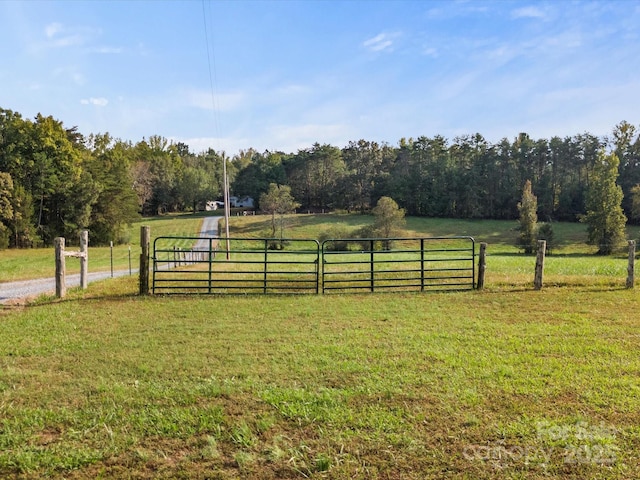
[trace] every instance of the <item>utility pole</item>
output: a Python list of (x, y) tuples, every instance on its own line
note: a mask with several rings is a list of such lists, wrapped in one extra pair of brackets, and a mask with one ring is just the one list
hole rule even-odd
[(229, 218), (230, 214), (229, 195), (229, 191), (227, 175), (226, 162), (227, 157), (223, 151), (222, 155), (223, 165), (223, 188), (224, 192), (225, 214), (225, 223), (226, 245), (226, 259), (229, 260), (230, 258), (230, 251), (229, 228)]

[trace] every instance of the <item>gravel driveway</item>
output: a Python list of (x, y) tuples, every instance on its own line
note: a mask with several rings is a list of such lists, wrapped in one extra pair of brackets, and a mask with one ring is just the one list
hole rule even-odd
[[(4, 304), (15, 303), (26, 298), (31, 298), (42, 294), (55, 292), (55, 277), (40, 279), (15, 282), (0, 283), (0, 304)], [(205, 238), (218, 236), (218, 222), (223, 217), (204, 217), (201, 229), (200, 236)], [(88, 277), (89, 282), (106, 279), (111, 277), (111, 271), (102, 271), (100, 272), (89, 272)], [(66, 275), (66, 284), (67, 288), (75, 287), (80, 285), (80, 274)], [(195, 249), (208, 249), (208, 240), (200, 240), (195, 244)], [(120, 270), (113, 273), (114, 278), (129, 275), (129, 270)], [(134, 269), (131, 273), (137, 273), (138, 269)]]

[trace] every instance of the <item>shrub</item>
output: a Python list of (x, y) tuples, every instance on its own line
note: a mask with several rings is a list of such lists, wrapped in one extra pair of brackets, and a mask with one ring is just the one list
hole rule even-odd
[(349, 242), (345, 240), (348, 239), (353, 238), (353, 234), (346, 224), (342, 223), (339, 223), (334, 225), (320, 235), (319, 242), (322, 243), (328, 240), (336, 239), (336, 241), (328, 242), (326, 248), (327, 250), (334, 251), (345, 251), (349, 249)]

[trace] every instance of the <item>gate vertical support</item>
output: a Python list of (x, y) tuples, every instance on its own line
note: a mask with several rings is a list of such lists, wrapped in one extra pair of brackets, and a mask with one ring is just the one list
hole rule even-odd
[(80, 235), (80, 285), (82, 289), (87, 289), (88, 281), (88, 230), (83, 230)]
[(628, 273), (626, 281), (626, 288), (630, 289), (634, 288), (635, 278), (635, 259), (636, 245), (634, 240), (628, 240), (628, 264), (627, 273)]
[(212, 278), (213, 260), (214, 256), (213, 245), (213, 238), (209, 238), (208, 257), (208, 293), (211, 294), (212, 292)]
[(141, 252), (140, 257), (139, 280), (139, 295), (149, 295), (149, 262), (150, 254), (149, 256), (150, 244), (150, 226), (141, 226), (140, 240)]
[(322, 294), (325, 294), (325, 246), (326, 240), (322, 242), (321, 246), (319, 246), (320, 251), (319, 256), (320, 254), (318, 261), (321, 262), (322, 288)]
[(264, 262), (263, 267), (264, 271), (263, 278), (263, 293), (267, 294), (267, 280), (268, 258), (268, 241), (266, 238), (264, 241)]
[(534, 289), (538, 290), (542, 289), (543, 283), (544, 262), (546, 250), (546, 241), (540, 239), (537, 244), (537, 255), (535, 268)]
[(374, 240), (370, 240), (370, 291), (374, 293)]
[(478, 266), (478, 275), (477, 284), (476, 288), (480, 290), (484, 288), (485, 279), (486, 263), (486, 253), (487, 243), (482, 242), (480, 244)]
[(319, 295), (319, 286), (320, 278), (319, 280), (320, 270), (320, 260), (321, 262), (320, 253), (320, 244), (319, 244), (316, 239), (315, 243), (316, 247), (315, 273), (316, 279), (316, 284), (315, 293)]
[(425, 273), (424, 242), (424, 238), (420, 239), (421, 261), (421, 292), (423, 292), (425, 287)]
[(65, 239), (62, 237), (57, 237), (54, 239), (55, 253), (55, 270), (56, 292), (56, 298), (62, 298), (66, 295), (65, 262)]

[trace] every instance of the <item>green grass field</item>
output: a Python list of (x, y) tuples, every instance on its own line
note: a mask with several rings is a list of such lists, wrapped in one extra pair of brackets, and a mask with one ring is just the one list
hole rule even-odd
[[(202, 215), (182, 215), (150, 218), (145, 218), (131, 227), (129, 235), (130, 243), (123, 245), (114, 245), (113, 250), (114, 269), (125, 270), (129, 268), (129, 249), (131, 250), (132, 268), (137, 268), (139, 263), (140, 249), (140, 227), (147, 224), (150, 228), (152, 233), (152, 240), (160, 236), (198, 236), (202, 219)], [(15, 249), (0, 251), (0, 282), (6, 282), (51, 277), (55, 276), (54, 247), (20, 250)], [(111, 250), (108, 246), (95, 247), (91, 245), (91, 238), (89, 238), (89, 271), (108, 271), (111, 267)], [(67, 258), (67, 274), (79, 273), (79, 259)], [(78, 250), (78, 239), (67, 239), (67, 250)], [(176, 245), (185, 248), (190, 244), (183, 242)]]
[[(517, 234), (515, 221), (465, 220), (409, 218), (401, 235), (410, 237), (468, 235), (474, 237), (477, 242), (487, 242), (489, 260), (487, 276), (493, 276), (494, 283), (508, 285), (525, 283), (532, 280), (534, 257), (521, 255), (514, 245)], [(556, 223), (553, 228), (558, 245), (547, 259), (547, 278), (550, 283), (563, 284), (567, 282), (590, 283), (594, 275), (605, 283), (614, 278), (626, 275), (626, 252), (604, 257), (592, 255), (597, 248), (586, 245), (586, 226), (578, 223)], [(140, 250), (139, 244), (140, 226), (147, 225), (151, 228), (152, 240), (160, 236), (193, 236), (198, 234), (203, 214), (146, 218), (132, 226), (129, 236), (131, 240), (129, 244), (114, 246), (114, 268), (127, 270), (129, 263), (129, 252), (130, 248), (133, 269), (137, 267)], [(52, 248), (0, 251), (0, 283), (35, 278), (54, 277), (54, 252)], [(370, 216), (329, 214), (325, 215), (293, 215), (288, 217), (285, 237), (318, 239), (337, 224), (348, 230), (354, 230), (372, 221)], [(267, 237), (270, 226), (270, 217), (257, 215), (245, 217), (231, 217), (230, 236), (238, 238)], [(90, 246), (90, 271), (110, 270), (111, 258), (110, 247), (94, 247)], [(67, 273), (79, 273), (79, 260), (67, 258)], [(627, 226), (628, 239), (640, 239), (640, 226)], [(176, 242), (178, 248), (190, 248), (189, 241)], [(78, 249), (71, 244), (69, 250)]]
[[(468, 234), (490, 243), (486, 290), (443, 293), (273, 296), (138, 297), (136, 277), (92, 283), (87, 291), (72, 290), (63, 301), (45, 297), (25, 306), (4, 307), (0, 312), (0, 478), (229, 479), (233, 478), (530, 479), (567, 478), (626, 479), (640, 477), (640, 345), (637, 290), (625, 290), (626, 256), (594, 257), (580, 243), (585, 226), (559, 225), (555, 231), (562, 245), (547, 261), (547, 286), (541, 291), (532, 290), (533, 258), (520, 255), (512, 245), (515, 232), (504, 223), (409, 219), (406, 235)], [(358, 226), (363, 217), (297, 216), (290, 228), (300, 238), (318, 235), (330, 222)], [(264, 216), (232, 219), (233, 237), (264, 229)], [(190, 231), (195, 222), (175, 230)]]

